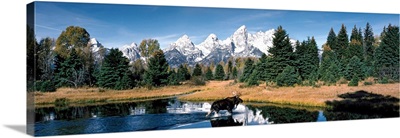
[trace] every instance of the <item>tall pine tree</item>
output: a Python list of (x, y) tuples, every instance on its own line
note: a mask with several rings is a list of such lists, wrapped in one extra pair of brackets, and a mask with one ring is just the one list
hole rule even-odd
[(335, 52), (339, 51), (340, 48), (338, 47), (337, 42), (337, 40), (338, 42), (337, 37), (333, 29), (334, 28), (331, 28), (328, 35), (326, 45), (328, 45), (333, 52)]
[(212, 71), (210, 67), (207, 67), (207, 69), (205, 75), (206, 79), (208, 80), (212, 80), (213, 79), (213, 75)]
[(362, 33), (361, 35), (357, 27), (356, 26), (355, 24), (354, 27), (352, 30), (351, 36), (350, 37), (350, 41), (355, 40), (360, 42), (361, 44), (362, 40)]
[(162, 86), (168, 84), (168, 74), (169, 76), (168, 69), (168, 63), (164, 56), (164, 54), (162, 50), (158, 50), (153, 53), (152, 57), (150, 57), (148, 65), (148, 68), (145, 73), (144, 76), (145, 83), (149, 86), (157, 86), (155, 87)]
[(350, 80), (354, 78), (358, 78), (356, 79), (360, 80), (364, 79), (363, 64), (360, 59), (356, 56), (353, 56), (349, 61), (345, 69), (345, 71), (344, 75), (345, 79)]
[(274, 34), (273, 41), (273, 45), (268, 51), (269, 54), (270, 52), (271, 58), (268, 62), (269, 65), (271, 65), (269, 70), (270, 70), (268, 77), (274, 80), (275, 80), (278, 75), (283, 72), (283, 71), (287, 66), (291, 66), (294, 65), (293, 53), (293, 49), (291, 43), (290, 44), (290, 39), (288, 35), (284, 29), (280, 25), (275, 32)]
[(299, 72), (299, 74), (302, 80), (313, 80), (318, 79), (311, 74), (314, 73), (318, 71), (319, 62), (318, 51), (317, 45), (315, 40), (313, 36), (311, 39), (309, 37), (307, 41), (303, 41), (303, 43), (299, 45), (296, 49), (295, 54), (297, 56), (296, 61), (296, 66)]
[(194, 69), (193, 72), (192, 76), (201, 76), (202, 74), (202, 70), (199, 64), (196, 64)]
[(191, 77), (191, 76), (188, 70), (185, 66), (186, 65), (181, 64), (178, 68), (177, 75), (178, 73), (178, 80), (181, 81), (185, 81), (190, 79)]
[(76, 88), (79, 86), (83, 85), (84, 77), (84, 70), (83, 66), (82, 61), (78, 56), (74, 49), (72, 49), (69, 56), (65, 59), (65, 61), (61, 63), (59, 68), (57, 74), (55, 74), (56, 86), (58, 87), (69, 86), (67, 87), (73, 86)]
[(280, 86), (293, 86), (298, 82), (297, 77), (298, 79), (299, 75), (295, 70), (295, 68), (291, 66), (287, 66), (283, 71), (283, 72), (278, 75), (276, 79), (277, 85)]
[(268, 61), (267, 57), (268, 58), (266, 54), (264, 53), (263, 53), (260, 59), (259, 58), (259, 62), (256, 65), (255, 70), (257, 70), (257, 79), (262, 81), (266, 81), (268, 78), (268, 71), (267, 73), (268, 64), (267, 59)]
[(241, 76), (239, 81), (241, 82), (245, 82), (250, 76), (253, 71), (254, 67), (253, 68), (254, 61), (252, 59), (248, 58), (247, 58), (245, 62), (245, 64), (242, 76)]
[(392, 26), (390, 23), (389, 26), (383, 30), (381, 37), (381, 42), (378, 48), (376, 49), (375, 54), (375, 64), (376, 70), (380, 79), (386, 78), (396, 80), (394, 81), (399, 81), (399, 65), (400, 60), (399, 53), (400, 46), (399, 35), (399, 27), (397, 26)]
[(346, 51), (347, 55), (350, 56), (357, 56), (362, 62), (363, 52), (362, 41), (362, 36), (356, 26), (356, 24), (352, 30), (352, 32), (350, 38), (350, 42), (348, 47)]
[(233, 79), (236, 79), (238, 75), (237, 67), (233, 67), (232, 75)]
[[(349, 58), (349, 55), (346, 54), (346, 51), (349, 44), (349, 41), (345, 25), (343, 23), (337, 37), (337, 47), (338, 49), (334, 51), (336, 52), (339, 59), (340, 60), (343, 62), (345, 58), (346, 59)], [(346, 62), (345, 62), (346, 64), (348, 63)]]
[(110, 49), (110, 52), (105, 56), (103, 64), (97, 77), (97, 83), (99, 87), (114, 89), (119, 90), (125, 89), (129, 89), (133, 87), (133, 77), (132, 73), (129, 69), (129, 60), (125, 57), (124, 57), (122, 52), (117, 49), (112, 48), (114, 49)]
[(218, 64), (216, 68), (214, 78), (217, 80), (224, 80), (225, 76), (225, 73), (222, 65), (220, 64)]
[(366, 27), (364, 30), (363, 48), (363, 57), (362, 57), (365, 64), (365, 69), (366, 76), (373, 76), (375, 71), (374, 70), (373, 63), (374, 59), (374, 55), (375, 47), (373, 46), (375, 42), (375, 40), (372, 27), (371, 26), (368, 22), (366, 25)]

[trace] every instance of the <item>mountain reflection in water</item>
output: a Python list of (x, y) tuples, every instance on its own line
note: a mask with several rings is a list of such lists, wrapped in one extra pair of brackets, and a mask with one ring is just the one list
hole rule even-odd
[(95, 133), (118, 132), (155, 130), (195, 128), (224, 127), (231, 126), (263, 125), (270, 124), (301, 122), (312, 122), (324, 120), (323, 112), (303, 110), (264, 105), (240, 104), (234, 109), (232, 114), (223, 109), (217, 114), (206, 117), (207, 112), (209, 112), (212, 102), (188, 102), (180, 101), (174, 97), (170, 99), (161, 99), (136, 102), (118, 103), (109, 103), (101, 105), (75, 106), (71, 107), (67, 106), (45, 107), (35, 109), (35, 136), (41, 136), (75, 134), (86, 134)]

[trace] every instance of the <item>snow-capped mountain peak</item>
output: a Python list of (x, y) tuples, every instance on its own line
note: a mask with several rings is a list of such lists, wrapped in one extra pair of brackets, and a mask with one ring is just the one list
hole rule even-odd
[(210, 34), (205, 40), (205, 41), (196, 46), (199, 50), (201, 50), (203, 54), (203, 58), (210, 54), (211, 50), (216, 49), (214, 48), (219, 47), (221, 46), (221, 42), (215, 34)]
[[(222, 61), (226, 62), (229, 58), (234, 57), (261, 57), (262, 53), (268, 54), (268, 51), (272, 46), (273, 35), (275, 32), (274, 28), (266, 31), (261, 31), (254, 33), (249, 33), (246, 26), (242, 25), (230, 36), (224, 40), (219, 39), (216, 34), (211, 33), (204, 41), (197, 45), (193, 43), (189, 36), (185, 34), (178, 39), (174, 42), (170, 44), (169, 48), (164, 49), (164, 53), (167, 60), (172, 67), (176, 67), (183, 63), (187, 63), (188, 65), (192, 66), (199, 62), (206, 64), (214, 63), (218, 63)], [(130, 45), (125, 45), (119, 49), (124, 53), (124, 56), (128, 57), (132, 61), (143, 58), (140, 54), (138, 46), (134, 43)], [(291, 43), (296, 40), (291, 39)]]
[(189, 36), (187, 36), (186, 34), (184, 35), (178, 39), (175, 43), (177, 45), (185, 45), (186, 46), (193, 45), (192, 41), (190, 40)]
[(102, 47), (101, 43), (98, 42), (96, 38), (91, 38), (89, 41), (90, 44), (92, 49), (92, 52), (96, 52), (99, 51), (100, 47)]
[(243, 25), (237, 29), (234, 33), (234, 35), (246, 35), (247, 33), (247, 29), (245, 25)]
[(231, 37), (231, 39), (233, 43), (235, 46), (234, 53), (239, 53), (243, 52), (249, 49), (245, 49), (248, 48), (249, 44), (248, 43), (248, 36), (247, 29), (245, 25), (243, 25), (238, 29), (237, 29)]
[(183, 55), (186, 56), (186, 60), (189, 62), (196, 62), (200, 61), (202, 56), (203, 56), (202, 51), (197, 48), (186, 34), (181, 37), (175, 42), (170, 44), (170, 48), (166, 50), (166, 52), (169, 51), (177, 50), (179, 52)]
[(211, 42), (219, 40), (218, 39), (216, 35), (212, 33), (213, 34), (211, 34), (207, 37), (205, 41), (208, 42), (206, 41), (210, 42), (211, 40)]
[(119, 49), (123, 54), (123, 56), (127, 57), (131, 62), (136, 61), (134, 60), (140, 59), (141, 56), (140, 53), (139, 49), (136, 43), (133, 42), (131, 45), (125, 45), (119, 48)]

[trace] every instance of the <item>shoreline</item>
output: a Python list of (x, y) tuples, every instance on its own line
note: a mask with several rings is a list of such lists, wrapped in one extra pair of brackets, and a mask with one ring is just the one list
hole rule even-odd
[(271, 104), (295, 106), (306, 107), (319, 107), (324, 108), (328, 106), (325, 103), (326, 101), (341, 100), (337, 95), (362, 90), (377, 94), (399, 98), (400, 96), (400, 83), (388, 84), (377, 84), (365, 86), (350, 87), (346, 85), (328, 86), (323, 86), (316, 88), (309, 86), (281, 87), (277, 88), (271, 87), (266, 87), (265, 84), (253, 87), (241, 88), (242, 83), (235, 83), (231, 80), (229, 81), (210, 81), (204, 86), (191, 86), (187, 85), (173, 86), (168, 86), (160, 88), (156, 88), (149, 90), (145, 88), (136, 88), (129, 90), (122, 90), (118, 91), (114, 90), (104, 90), (97, 88), (80, 88), (76, 89), (70, 88), (61, 88), (54, 92), (45, 93), (41, 92), (34, 92), (35, 106), (36, 108), (45, 107), (50, 107), (55, 106), (57, 99), (66, 99), (67, 104), (73, 106), (98, 105), (102, 104), (115, 103), (132, 102), (167, 98), (170, 97), (176, 97), (182, 101), (190, 101), (194, 102), (205, 101), (212, 101), (232, 96), (232, 91), (236, 91), (242, 93), (241, 97), (245, 103), (256, 103)]

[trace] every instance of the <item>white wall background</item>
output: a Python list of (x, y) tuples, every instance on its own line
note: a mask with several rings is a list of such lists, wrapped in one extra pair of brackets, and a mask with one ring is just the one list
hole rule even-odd
[[(20, 131), (25, 131), (26, 113), (25, 71), (26, 35), (26, 4), (32, 1), (28, 0), (2, 0), (0, 6), (0, 31), (1, 35), (0, 40), (0, 61), (0, 76), (1, 80), (0, 99), (1, 104), (0, 113), (0, 137), (31, 137)], [(228, 128), (199, 129), (164, 131), (130, 132), (118, 133), (64, 136), (62, 137), (89, 138), (130, 137), (170, 137), (177, 138), (200, 137), (223, 137), (228, 136), (237, 138), (242, 137), (252, 137), (256, 136), (261, 137), (382, 137), (399, 135), (400, 118), (394, 118), (390, 119), (383, 119), (348, 121), (343, 121), (320, 123), (306, 123), (288, 124), (265, 126), (255, 126)], [(335, 11), (356, 12), (379, 13), (400, 13), (400, 1), (394, 0), (333, 0), (329, 1), (319, 0), (243, 0), (239, 1), (225, 0), (187, 0), (183, 1), (175, 0), (132, 0), (128, 1), (120, 0), (84, 0), (83, 2), (99, 3), (112, 3), (135, 4), (158, 5), (192, 6), (211, 7), (230, 7), (245, 8), (268, 9), (311, 10), (309, 11)], [(82, 2), (78, 0), (64, 0), (69, 2)], [(53, 0), (59, 2), (63, 0)]]

